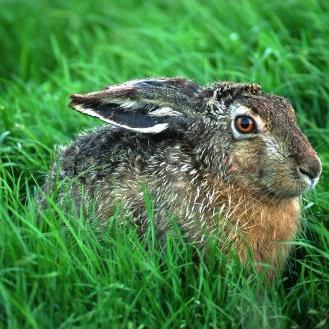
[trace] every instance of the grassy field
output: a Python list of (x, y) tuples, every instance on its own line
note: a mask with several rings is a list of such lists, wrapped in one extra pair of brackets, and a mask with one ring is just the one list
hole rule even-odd
[[(295, 328), (329, 328), (329, 46), (329, 1), (199, 1), (193, 0), (173, 1), (128, 1), (0, 0), (0, 328)], [(109, 84), (145, 76), (181, 76), (205, 83), (217, 80), (253, 81), (261, 83), (264, 90), (288, 97), (295, 105), (299, 122), (323, 161), (323, 174), (317, 189), (304, 197), (303, 231), (295, 243), (295, 250), (283, 274), (269, 284), (259, 275), (246, 272), (233, 257), (227, 258), (214, 248), (209, 257), (182, 241), (169, 241), (166, 250), (161, 252), (152, 230), (144, 240), (138, 240), (133, 228), (118, 228), (114, 222), (102, 233), (83, 220), (62, 212), (55, 203), (38, 217), (32, 197), (42, 183), (55, 155), (54, 146), (67, 143), (76, 133), (99, 124), (96, 120), (79, 115), (67, 107), (69, 93), (97, 90)]]

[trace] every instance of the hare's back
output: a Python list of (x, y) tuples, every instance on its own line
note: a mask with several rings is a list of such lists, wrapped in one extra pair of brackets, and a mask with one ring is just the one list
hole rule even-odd
[(81, 178), (89, 175), (93, 172), (97, 172), (98, 176), (114, 172), (117, 166), (121, 166), (125, 163), (130, 162), (141, 153), (145, 152), (145, 145), (147, 145), (147, 141), (140, 138), (135, 134), (109, 126), (105, 126), (90, 132), (82, 134), (61, 152), (60, 161), (61, 173), (70, 177), (76, 176)]

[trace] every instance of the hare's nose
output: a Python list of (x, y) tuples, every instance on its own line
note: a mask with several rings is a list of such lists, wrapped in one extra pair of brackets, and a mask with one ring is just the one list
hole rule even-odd
[(305, 175), (306, 175), (311, 179), (315, 179), (319, 177), (321, 173), (322, 169), (322, 166), (320, 161), (318, 157), (311, 157), (303, 160), (303, 162), (299, 167), (300, 172)]

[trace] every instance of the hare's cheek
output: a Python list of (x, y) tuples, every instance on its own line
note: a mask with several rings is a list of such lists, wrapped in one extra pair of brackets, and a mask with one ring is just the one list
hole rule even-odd
[(265, 161), (263, 165), (263, 172), (259, 182), (262, 187), (266, 190), (277, 195), (280, 195), (284, 197), (299, 195), (300, 193), (300, 184), (296, 181), (295, 176), (293, 172), (291, 164), (287, 162), (277, 160), (276, 162), (270, 161)]
[(246, 178), (250, 176), (255, 176), (256, 173), (258, 173), (259, 169), (256, 163), (251, 162), (247, 162), (236, 160), (236, 161), (228, 166), (228, 171), (230, 174), (234, 174), (235, 173)]
[(249, 147), (249, 149), (243, 148), (244, 147), (240, 147), (235, 149), (231, 157), (231, 162), (229, 167), (229, 171), (234, 172), (240, 172), (240, 174), (251, 175), (249, 174), (254, 173), (258, 172), (259, 168), (259, 154), (258, 156), (259, 151), (254, 147)]

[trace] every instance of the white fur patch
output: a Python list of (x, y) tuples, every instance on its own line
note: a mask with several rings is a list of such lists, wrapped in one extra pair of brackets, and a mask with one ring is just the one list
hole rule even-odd
[(268, 155), (268, 156), (275, 155), (279, 155), (283, 156), (283, 154), (279, 151), (280, 147), (279, 145), (273, 137), (269, 136), (265, 136), (264, 135), (263, 140), (265, 143), (266, 151)]
[(313, 179), (311, 179), (308, 175), (302, 174), (301, 173), (302, 179), (307, 186), (307, 189), (306, 187), (305, 192), (312, 190), (317, 184), (319, 180), (319, 177), (317, 177)]
[(169, 107), (161, 107), (163, 108), (156, 109), (156, 110), (149, 113), (150, 116), (162, 117), (169, 116), (180, 116), (183, 114), (177, 111), (176, 111)]

